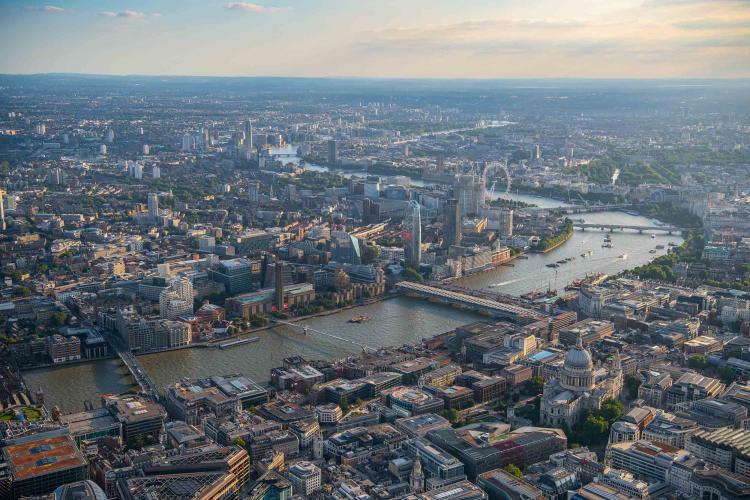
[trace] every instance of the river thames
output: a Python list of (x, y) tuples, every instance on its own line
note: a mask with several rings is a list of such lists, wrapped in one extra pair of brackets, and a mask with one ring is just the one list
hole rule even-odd
[[(626, 232), (603, 233), (597, 230), (577, 230), (567, 242), (548, 254), (530, 254), (527, 259), (516, 259), (511, 267), (501, 267), (461, 279), (456, 283), (473, 288), (490, 288), (495, 291), (518, 295), (535, 290), (561, 289), (567, 284), (590, 273), (613, 274), (648, 262), (658, 255), (665, 253), (666, 248), (650, 253), (658, 244), (667, 247), (669, 242), (682, 243), (680, 235), (657, 234), (653, 239), (649, 234)], [(353, 344), (346, 344), (311, 332), (306, 336), (296, 327), (281, 326), (258, 332), (259, 341), (228, 349), (196, 348), (140, 356), (139, 360), (159, 388), (185, 377), (202, 377), (215, 374), (241, 373), (259, 382), (269, 379), (269, 369), (280, 364), (284, 357), (297, 354), (309, 359), (335, 358), (359, 352), (360, 348)], [(398, 297), (303, 322), (311, 327), (371, 346), (397, 346), (449, 331), (460, 325), (475, 321), (483, 317), (468, 312), (408, 297)], [(119, 393), (133, 388), (133, 380), (118, 360), (103, 360), (96, 362), (24, 372), (24, 377), (31, 392), (42, 388), (48, 408), (57, 405), (66, 413), (83, 410), (83, 401), (88, 399), (98, 406), (98, 395), (104, 393)], [(652, 225), (657, 221), (620, 212), (603, 212), (575, 216), (591, 223), (635, 225)], [(532, 203), (542, 207), (561, 206), (561, 202), (552, 199), (506, 193), (495, 195)], [(369, 315), (373, 321), (352, 325), (347, 321), (354, 315)], [(602, 248), (604, 234), (611, 234), (613, 248)], [(570, 262), (554, 269), (545, 265), (571, 257)], [(591, 250), (592, 256), (580, 257)]]

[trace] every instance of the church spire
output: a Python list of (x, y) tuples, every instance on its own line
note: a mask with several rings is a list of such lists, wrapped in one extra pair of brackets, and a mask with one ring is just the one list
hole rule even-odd
[(413, 467), (410, 476), (410, 484), (412, 489), (417, 493), (421, 493), (424, 488), (425, 479), (424, 474), (422, 469), (421, 458), (418, 450), (415, 456)]

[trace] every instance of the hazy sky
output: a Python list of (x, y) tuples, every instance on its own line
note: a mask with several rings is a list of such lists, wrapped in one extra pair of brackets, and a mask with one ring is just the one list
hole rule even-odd
[(209, 0), (65, 0), (47, 2), (0, 0), (0, 73), (72, 72), (113, 74), (236, 75), (501, 78), (506, 77), (592, 77), (621, 78), (660, 77), (750, 77), (750, 0), (256, 0), (252, 2)]

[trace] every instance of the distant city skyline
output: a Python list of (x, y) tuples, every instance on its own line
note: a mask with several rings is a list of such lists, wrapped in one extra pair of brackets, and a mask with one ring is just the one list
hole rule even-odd
[(543, 0), (536, 2), (509, 0), (358, 0), (256, 0), (252, 2), (213, 0), (47, 0), (5, 0), (0, 6), (0, 42), (5, 48), (0, 55), (0, 73), (41, 73), (54, 72), (155, 75), (458, 78), (750, 78), (750, 2), (743, 0)]

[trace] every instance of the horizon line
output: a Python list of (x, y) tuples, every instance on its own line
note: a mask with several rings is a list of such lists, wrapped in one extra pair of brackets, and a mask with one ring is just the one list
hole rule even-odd
[(74, 72), (45, 72), (23, 73), (6, 73), (0, 72), (0, 77), (31, 77), (64, 76), (116, 78), (199, 78), (222, 79), (289, 79), (312, 80), (346, 80), (379, 81), (397, 80), (404, 81), (455, 81), (478, 82), (505, 81), (522, 81), (526, 80), (543, 81), (625, 81), (629, 82), (650, 81), (704, 81), (727, 82), (750, 81), (750, 76), (744, 77), (647, 77), (551, 77), (439, 77), (359, 76), (308, 76), (300, 75), (296, 76), (268, 75), (211, 75), (189, 74), (156, 74), (134, 73), (96, 73)]

